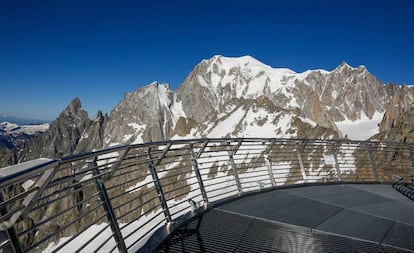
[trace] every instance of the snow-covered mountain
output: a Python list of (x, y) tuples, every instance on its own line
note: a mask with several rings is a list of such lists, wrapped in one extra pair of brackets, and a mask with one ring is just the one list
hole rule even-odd
[(34, 124), (24, 125), (20, 125), (8, 122), (0, 122), (0, 147), (4, 147), (11, 148), (18, 146), (27, 141), (35, 137), (35, 136), (45, 132), (49, 127), (49, 123)]
[(46, 123), (50, 123), (50, 121), (48, 120), (35, 119), (23, 118), (7, 115), (1, 114), (0, 117), (0, 122), (7, 122), (19, 125), (36, 125)]
[[(81, 107), (79, 99), (74, 99), (45, 134), (30, 142), (14, 154), (15, 160), (22, 161), (42, 156), (53, 157), (88, 151), (121, 143), (138, 143), (170, 139), (214, 137), (268, 137), (277, 138), (284, 137), (364, 140), (379, 133), (379, 124), (382, 130), (395, 125), (391, 123), (396, 113), (400, 113), (409, 108), (414, 100), (414, 88), (383, 83), (375, 78), (364, 66), (352, 67), (345, 63), (330, 71), (324, 70), (310, 70), (300, 73), (284, 68), (274, 68), (264, 64), (249, 56), (235, 58), (215, 56), (210, 59), (201, 61), (188, 76), (183, 83), (176, 91), (172, 91), (168, 85), (155, 82), (126, 94), (124, 98), (111, 112), (109, 116), (99, 113), (96, 119), (92, 121)], [(11, 160), (4, 156), (1, 160), (3, 164)], [(403, 103), (399, 110), (395, 109), (397, 103)]]
[(45, 132), (49, 127), (50, 123), (44, 123), (25, 125), (20, 125), (8, 122), (0, 122), (0, 134), (11, 134), (15, 135), (22, 134), (32, 135)]
[(367, 139), (378, 132), (378, 125), (381, 121), (391, 95), (386, 85), (378, 80), (363, 66), (355, 68), (343, 63), (333, 70), (311, 70), (300, 73), (284, 68), (272, 68), (249, 56), (234, 58), (215, 56), (199, 63), (176, 92), (172, 91), (167, 84), (154, 83), (127, 94), (124, 99), (111, 113), (105, 129), (105, 146), (117, 143), (133, 143), (174, 138), (226, 137), (279, 137)]

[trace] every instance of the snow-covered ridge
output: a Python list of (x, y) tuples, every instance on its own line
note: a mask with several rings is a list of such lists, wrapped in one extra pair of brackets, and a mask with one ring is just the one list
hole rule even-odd
[(37, 133), (42, 133), (46, 131), (49, 127), (49, 123), (36, 124), (30, 125), (24, 125), (20, 126), (16, 124), (8, 122), (0, 122), (0, 135), (13, 134), (24, 134), (33, 135)]
[(293, 84), (293, 82), (287, 82), (288, 79), (295, 79), (297, 73), (287, 68), (274, 68), (259, 61), (250, 56), (245, 56), (236, 58), (219, 56), (215, 56), (209, 60), (204, 60), (199, 64), (204, 64), (208, 66), (205, 72), (201, 74), (198, 78), (199, 83), (204, 87), (208, 87), (214, 90), (227, 88), (231, 87), (235, 92), (235, 97), (250, 97), (263, 95), (265, 93), (265, 89), (270, 89), (269, 92), (274, 92), (284, 86)]
[[(199, 63), (176, 91), (171, 90), (169, 85), (154, 82), (133, 92), (127, 93), (125, 99), (112, 111), (105, 135), (106, 145), (113, 143), (133, 143), (160, 140), (172, 138), (233, 137), (299, 137), (324, 138), (321, 136), (336, 138), (365, 139), (378, 132), (378, 126), (389, 98), (385, 85), (372, 76), (363, 65), (355, 68), (344, 62), (331, 71), (321, 69), (309, 70), (299, 73), (287, 68), (275, 68), (265, 64), (250, 56), (228, 57), (217, 55)], [(364, 134), (356, 136), (352, 127), (354, 123), (360, 127), (364, 126)], [(320, 127), (324, 129), (315, 130), (314, 135), (308, 132)]]
[(6, 122), (0, 122), (0, 148), (6, 147), (10, 149), (18, 146), (24, 143), (38, 135), (44, 133), (49, 127), (49, 123), (36, 124), (28, 125), (19, 125), (14, 123)]

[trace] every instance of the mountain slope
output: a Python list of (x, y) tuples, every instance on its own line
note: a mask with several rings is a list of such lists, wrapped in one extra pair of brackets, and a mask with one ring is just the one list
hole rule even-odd
[[(168, 84), (153, 83), (126, 94), (124, 98), (111, 112), (109, 116), (104, 116), (100, 112), (94, 121), (90, 120), (87, 114), (81, 107), (79, 99), (73, 101), (43, 135), (35, 138), (14, 156), (20, 161), (42, 157), (59, 157), (70, 154), (84, 152), (121, 143), (138, 143), (168, 139), (218, 137), (320, 138), (327, 139), (335, 139), (346, 138), (364, 140), (379, 132), (378, 124), (382, 122), (382, 131), (388, 125), (392, 118), (398, 117), (405, 109), (396, 109), (396, 103), (403, 103), (406, 109), (414, 101), (412, 89), (380, 82), (363, 66), (353, 68), (344, 62), (332, 71), (320, 70), (311, 70), (300, 73), (284, 68), (272, 68), (249, 56), (234, 58), (215, 56), (210, 59), (201, 61), (188, 76), (176, 92), (172, 91)], [(12, 158), (3, 157), (3, 161), (12, 161)]]
[[(378, 132), (378, 124), (381, 120), (391, 95), (388, 86), (379, 81), (362, 66), (355, 69), (344, 62), (332, 71), (320, 70), (311, 70), (300, 73), (284, 68), (273, 68), (260, 62), (249, 56), (234, 58), (215, 56), (210, 59), (201, 61), (189, 75), (176, 92), (171, 91), (167, 85), (151, 84), (126, 95), (124, 100), (112, 111), (105, 133), (105, 145), (151, 141), (174, 138), (222, 137), (226, 136), (239, 137), (247, 136), (276, 137), (299, 137), (298, 132), (303, 139), (311, 135), (315, 138), (341, 138), (366, 139)], [(355, 135), (355, 127), (365, 129), (363, 133)], [(317, 128), (318, 135), (311, 134), (310, 129)], [(262, 101), (266, 106), (261, 105)]]
[(344, 63), (332, 71), (318, 70), (297, 73), (288, 69), (278, 69), (272, 68), (248, 56), (237, 58), (231, 58), (216, 56), (211, 59), (202, 61), (190, 74), (177, 91), (177, 100), (182, 102), (186, 116), (200, 123), (204, 121), (214, 121), (215, 115), (228, 112), (228, 103), (233, 99), (245, 100), (250, 99), (255, 99), (261, 96), (267, 97), (275, 106), (291, 112), (295, 115), (311, 121), (322, 127), (333, 129), (343, 138), (347, 134), (339, 131), (337, 124), (342, 122), (363, 120), (368, 121), (373, 120), (375, 129), (385, 111), (389, 95), (385, 86), (367, 71), (366, 67), (353, 68)]
[(391, 85), (387, 88), (389, 88), (391, 94), (392, 94), (391, 98), (388, 103), (386, 112), (379, 126), (379, 133), (371, 138), (375, 140), (388, 141), (408, 143), (414, 143), (414, 86), (403, 86)]

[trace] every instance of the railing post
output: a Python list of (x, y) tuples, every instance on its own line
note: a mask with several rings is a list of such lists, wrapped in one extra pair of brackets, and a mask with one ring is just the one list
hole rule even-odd
[[(16, 231), (14, 226), (11, 227), (7, 229), (8, 230), (2, 231), (7, 235), (9, 242), (10, 240), (10, 246), (11, 248), (4, 247), (3, 249), (6, 252), (22, 253), (24, 252)], [(5, 215), (8, 213), (6, 209), (6, 207), (0, 209), (0, 213), (1, 215)], [(4, 202), (4, 200), (2, 192), (0, 190), (0, 203)]]
[[(243, 194), (242, 193), (242, 188), (238, 173), (237, 167), (234, 161), (233, 155), (234, 156), (238, 149), (237, 149), (234, 151), (231, 150), (229, 146), (227, 146), (228, 154), (231, 165), (235, 180), (239, 195)], [(239, 147), (241, 143), (239, 143), (238, 146)], [(230, 145), (230, 143), (227, 144)]]
[(338, 177), (338, 181), (341, 182), (342, 180), (341, 172), (340, 169), (337, 156), (336, 144), (335, 142), (331, 144), (331, 151), (334, 159), (336, 172)]
[(209, 202), (208, 199), (208, 197), (206, 193), (204, 185), (199, 169), (198, 165), (197, 156), (201, 155), (201, 153), (200, 153), (196, 156), (193, 149), (193, 144), (189, 144), (189, 149), (191, 156), (191, 160), (194, 171), (195, 171), (198, 182), (203, 199), (204, 203), (204, 206), (207, 206)]
[(151, 150), (152, 149), (148, 148), (147, 155), (148, 165), (150, 170), (151, 176), (152, 176), (156, 191), (162, 207), (165, 218), (167, 223), (171, 223), (172, 219), (169, 210), (166, 199), (161, 186), (158, 175), (156, 171), (156, 168), (153, 163), (151, 154)]
[(115, 214), (107, 193), (106, 188), (103, 182), (103, 178), (99, 176), (100, 174), (99, 169), (97, 165), (96, 158), (91, 162), (87, 164), (91, 170), (92, 168), (92, 173), (95, 180), (96, 187), (99, 193), (100, 198), (103, 203), (103, 206), (109, 223), (119, 250), (121, 252), (127, 252), (127, 248), (119, 227)]
[(376, 163), (375, 158), (372, 147), (372, 143), (368, 143), (368, 150), (370, 158), (372, 169), (375, 181), (378, 181), (378, 177)]
[(410, 145), (410, 156), (412, 164), (412, 168), (414, 172), (414, 145)]
[(119, 167), (124, 159), (127, 155), (130, 149), (130, 146), (127, 146), (125, 150), (120, 154), (118, 161), (111, 166), (110, 170), (111, 172), (103, 177), (103, 181), (109, 180), (113, 175), (115, 172)]
[(297, 141), (296, 146), (296, 151), (299, 162), (300, 167), (302, 176), (305, 183), (306, 183), (307, 179), (306, 173), (303, 162), (301, 153), (299, 144)]
[(268, 172), (272, 186), (274, 187), (276, 186), (276, 182), (273, 174), (272, 167), (272, 162), (268, 155), (270, 154), (265, 154), (265, 158), (267, 166)]

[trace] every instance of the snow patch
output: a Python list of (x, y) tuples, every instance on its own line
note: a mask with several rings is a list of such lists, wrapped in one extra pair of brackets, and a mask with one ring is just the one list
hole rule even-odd
[(312, 127), (316, 127), (317, 125), (318, 124), (308, 118), (304, 118), (299, 116), (300, 120), (304, 123), (311, 125)]
[(374, 135), (379, 133), (379, 129), (378, 125), (382, 120), (384, 113), (376, 111), (373, 116), (370, 120), (367, 115), (363, 112), (361, 114), (361, 119), (354, 121), (348, 119), (339, 122), (335, 122), (336, 125), (344, 137), (346, 134), (350, 140), (366, 140)]
[(207, 137), (212, 138), (224, 137), (225, 136), (229, 133), (233, 132), (238, 123), (240, 122), (245, 114), (245, 110), (241, 107), (239, 107), (236, 111), (229, 115), (229, 117), (217, 124), (207, 136)]

